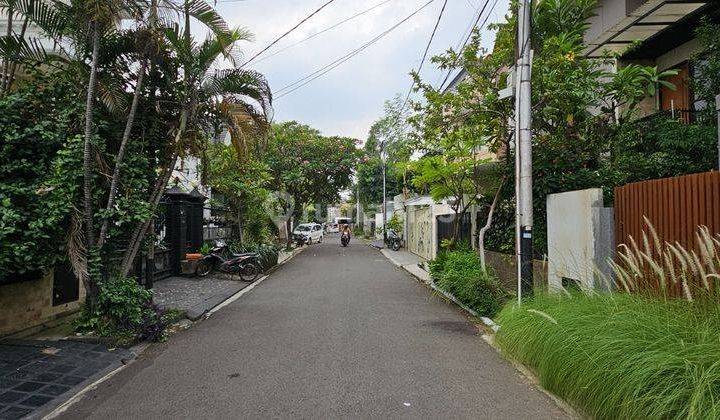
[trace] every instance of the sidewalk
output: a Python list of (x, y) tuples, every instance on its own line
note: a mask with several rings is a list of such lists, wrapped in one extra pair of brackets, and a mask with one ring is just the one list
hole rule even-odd
[(124, 349), (108, 349), (105, 345), (63, 340), (44, 341), (40, 340), (0, 340), (0, 419), (40, 418), (95, 381), (123, 365), (136, 356), (132, 351)]
[(416, 277), (429, 284), (431, 283), (431, 278), (428, 272), (423, 268), (427, 260), (410, 252), (403, 250), (394, 251), (384, 248), (379, 251), (394, 264), (397, 266), (402, 268), (409, 272)]
[[(155, 282), (153, 289), (155, 303), (165, 310), (174, 309), (182, 311), (189, 320), (195, 321), (226, 300), (253, 283), (231, 280), (221, 274), (212, 274), (204, 278), (175, 276)], [(277, 265), (267, 272), (270, 272), (287, 261), (303, 249), (297, 248), (291, 251), (281, 250)]]

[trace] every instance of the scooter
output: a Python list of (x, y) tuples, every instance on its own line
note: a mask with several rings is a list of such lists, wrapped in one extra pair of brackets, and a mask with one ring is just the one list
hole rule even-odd
[(347, 232), (343, 232), (341, 236), (341, 245), (346, 248), (350, 241), (350, 234)]
[(388, 247), (394, 251), (398, 251), (402, 246), (402, 239), (399, 234), (392, 229), (388, 229), (386, 238), (385, 242)]
[(205, 277), (215, 270), (234, 276), (238, 276), (242, 281), (251, 282), (255, 280), (261, 271), (259, 258), (259, 254), (255, 253), (230, 254), (226, 245), (220, 245), (213, 248), (209, 254), (203, 256), (196, 266), (195, 274), (199, 277)]

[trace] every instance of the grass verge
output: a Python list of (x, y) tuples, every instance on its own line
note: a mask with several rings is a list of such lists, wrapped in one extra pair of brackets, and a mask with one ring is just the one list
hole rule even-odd
[(586, 414), (595, 418), (720, 418), (720, 311), (717, 304), (695, 303), (678, 300), (663, 301), (650, 298), (618, 293), (563, 296), (539, 295), (521, 307), (511, 304), (507, 305), (497, 318), (501, 328), (496, 337), (496, 342), (505, 353), (534, 370), (543, 387), (565, 399)]

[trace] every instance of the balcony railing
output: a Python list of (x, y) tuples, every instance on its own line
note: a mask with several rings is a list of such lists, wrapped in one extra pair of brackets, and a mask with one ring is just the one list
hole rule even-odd
[(636, 121), (640, 123), (654, 121), (661, 118), (666, 119), (674, 119), (683, 123), (687, 124), (691, 124), (697, 121), (699, 115), (699, 111), (694, 110), (682, 109), (676, 109), (672, 110), (661, 110), (649, 115), (640, 118)]

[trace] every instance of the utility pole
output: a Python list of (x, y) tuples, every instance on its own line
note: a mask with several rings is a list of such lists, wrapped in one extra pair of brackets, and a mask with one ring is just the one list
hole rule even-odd
[(718, 142), (718, 170), (720, 170), (720, 94), (718, 94), (715, 98), (715, 105), (717, 117)]
[(356, 201), (356, 226), (363, 228), (364, 228), (362, 221), (361, 214), (360, 193), (360, 181), (359, 176), (357, 180)]
[(532, 249), (533, 204), (532, 181), (532, 157), (531, 74), (530, 19), (530, 0), (520, 0), (518, 6), (518, 35), (517, 39), (518, 59), (516, 73), (518, 77), (516, 104), (516, 134), (516, 207), (517, 215), (516, 220), (518, 237), (516, 242), (518, 257), (518, 302), (522, 302), (522, 296), (532, 294), (533, 280)]
[(384, 139), (381, 143), (380, 155), (382, 163), (383, 189), (382, 188), (383, 196), (382, 212), (383, 216), (383, 244), (387, 239), (387, 233), (386, 229), (387, 215), (386, 209), (387, 205), (386, 200), (386, 157), (384, 152), (385, 146), (385, 142)]

